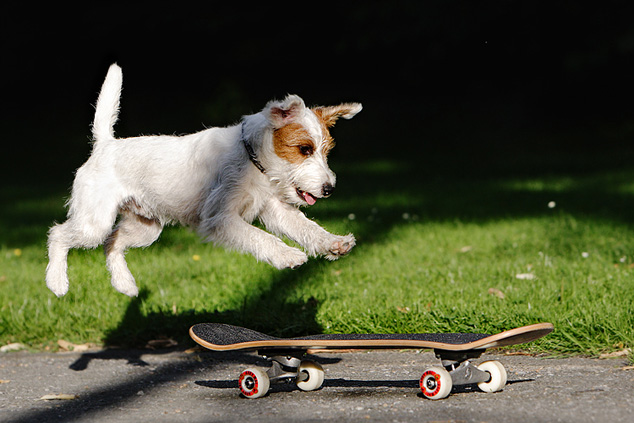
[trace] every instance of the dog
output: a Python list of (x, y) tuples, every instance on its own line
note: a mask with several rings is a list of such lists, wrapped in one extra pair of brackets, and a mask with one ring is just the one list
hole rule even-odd
[[(345, 103), (335, 106), (309, 108), (299, 96), (289, 95), (280, 101), (270, 100), (261, 112), (243, 117), (235, 126), (209, 128), (186, 136), (144, 136), (116, 139), (113, 128), (118, 118), (122, 83), (122, 70), (115, 62), (109, 69), (98, 97), (92, 130), (93, 142), (91, 156), (76, 172), (68, 207), (67, 221), (52, 226), (48, 235), (48, 263), (46, 271), (46, 285), (58, 297), (68, 293), (67, 258), (69, 248), (95, 248), (103, 243), (112, 285), (119, 292), (129, 296), (138, 296), (138, 288), (124, 258), (127, 248), (148, 246), (156, 241), (165, 225), (177, 223), (193, 227), (203, 240), (246, 253), (279, 269), (296, 268), (306, 262), (309, 256), (321, 256), (332, 261), (350, 252), (356, 242), (352, 233), (343, 236), (331, 234), (301, 212), (298, 207), (311, 205), (333, 193), (336, 177), (326, 161), (334, 142), (329, 130), (339, 118), (350, 119), (363, 109), (361, 103)], [(304, 251), (287, 245), (277, 236), (285, 236), (300, 245)], [(271, 233), (252, 225), (255, 218)]]

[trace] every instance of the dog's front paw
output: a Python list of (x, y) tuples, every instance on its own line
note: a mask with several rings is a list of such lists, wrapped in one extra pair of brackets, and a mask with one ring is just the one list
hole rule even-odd
[(356, 244), (356, 240), (352, 234), (349, 234), (345, 236), (337, 236), (333, 243), (331, 244), (325, 257), (329, 260), (335, 260), (342, 256), (347, 255)]
[(290, 248), (290, 247), (283, 252), (283, 253), (276, 256), (271, 259), (271, 264), (275, 267), (279, 269), (283, 269), (288, 268), (294, 269), (304, 264), (308, 259), (307, 255), (302, 251), (295, 248)]

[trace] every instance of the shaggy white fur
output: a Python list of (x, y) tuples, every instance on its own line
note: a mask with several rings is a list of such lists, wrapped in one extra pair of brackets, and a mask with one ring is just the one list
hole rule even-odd
[[(203, 239), (250, 254), (278, 268), (294, 268), (306, 262), (308, 256), (322, 255), (332, 260), (348, 253), (356, 243), (353, 234), (340, 236), (329, 233), (299, 211), (298, 206), (313, 205), (317, 199), (329, 196), (335, 185), (335, 175), (327, 165), (327, 154), (333, 144), (327, 129), (340, 117), (350, 119), (362, 109), (359, 103), (349, 103), (327, 107), (307, 108), (300, 97), (290, 94), (283, 101), (270, 101), (260, 113), (243, 117), (239, 125), (223, 128), (212, 128), (184, 136), (145, 136), (123, 139), (115, 139), (113, 128), (118, 116), (122, 79), (121, 68), (114, 63), (109, 70), (98, 98), (93, 126), (94, 145), (91, 156), (77, 171), (68, 205), (68, 220), (52, 227), (49, 233), (49, 261), (46, 274), (46, 285), (59, 297), (68, 292), (67, 255), (70, 248), (94, 248), (103, 243), (113, 287), (123, 294), (137, 296), (138, 288), (123, 256), (128, 248), (148, 246), (158, 238), (164, 225), (173, 222), (194, 227)], [(305, 251), (289, 246), (277, 237), (250, 224), (257, 218), (274, 234), (284, 235), (301, 245)]]

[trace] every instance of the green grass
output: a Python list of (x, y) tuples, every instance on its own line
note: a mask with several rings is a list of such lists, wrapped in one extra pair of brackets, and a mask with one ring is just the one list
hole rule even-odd
[(130, 251), (126, 258), (142, 292), (134, 300), (117, 293), (110, 285), (102, 250), (74, 251), (69, 256), (70, 293), (58, 300), (44, 285), (46, 231), (54, 220), (63, 221), (65, 191), (42, 188), (27, 190), (3, 188), (0, 223), (0, 344), (19, 341), (34, 349), (55, 348), (58, 338), (77, 343), (91, 342), (108, 345), (137, 346), (163, 335), (188, 345), (187, 328), (195, 322), (214, 321), (248, 326), (278, 335), (294, 335), (318, 332), (495, 332), (527, 324), (548, 321), (555, 324), (556, 332), (523, 348), (537, 353), (593, 355), (634, 347), (634, 227), (631, 219), (634, 202), (634, 170), (628, 168), (577, 174), (570, 172), (557, 175), (436, 177), (433, 172), (393, 160), (363, 162), (355, 166), (332, 165), (340, 178), (338, 193), (306, 211), (333, 233), (356, 233), (358, 244), (349, 256), (333, 263), (314, 258), (298, 270), (278, 271), (247, 256), (201, 243), (188, 228), (166, 228), (159, 241), (147, 249)]

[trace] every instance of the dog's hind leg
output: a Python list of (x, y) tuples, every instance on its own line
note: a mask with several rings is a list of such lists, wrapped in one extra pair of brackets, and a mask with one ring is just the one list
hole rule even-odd
[(111, 274), (111, 282), (113, 287), (118, 291), (129, 296), (138, 296), (138, 289), (135, 280), (128, 268), (125, 259), (125, 253), (128, 248), (133, 247), (143, 247), (151, 245), (159, 236), (162, 230), (162, 226), (159, 221), (143, 217), (131, 212), (125, 212), (122, 216), (121, 220), (115, 229), (106, 240), (104, 246), (106, 257), (107, 266)]
[(75, 215), (70, 217), (66, 222), (54, 226), (49, 230), (48, 245), (48, 251), (49, 261), (46, 271), (46, 283), (48, 288), (56, 295), (60, 297), (66, 294), (68, 290), (69, 284), (67, 273), (67, 259), (68, 251), (72, 248), (95, 248), (100, 245), (112, 229), (116, 213), (114, 213), (107, 219), (100, 220), (96, 219), (89, 221), (82, 221)]
[(99, 179), (94, 177), (95, 169), (92, 157), (77, 172), (73, 187), (71, 198), (68, 203), (69, 207), (68, 219), (64, 223), (53, 226), (49, 231), (48, 244), (49, 262), (46, 273), (46, 282), (49, 289), (59, 297), (67, 294), (69, 283), (67, 273), (67, 259), (68, 251), (72, 248), (95, 248), (102, 244), (111, 231), (116, 219), (118, 211), (118, 201), (104, 201), (105, 196), (95, 194), (110, 191), (110, 197), (117, 197), (117, 187), (112, 184), (110, 178)]
[(46, 282), (47, 286), (56, 296), (61, 297), (67, 293), (69, 286), (69, 282), (67, 274), (67, 257), (69, 249), (72, 248), (72, 244), (69, 227), (72, 224), (68, 221), (64, 223), (56, 225), (50, 229), (48, 241), (48, 251), (49, 261), (46, 271)]

